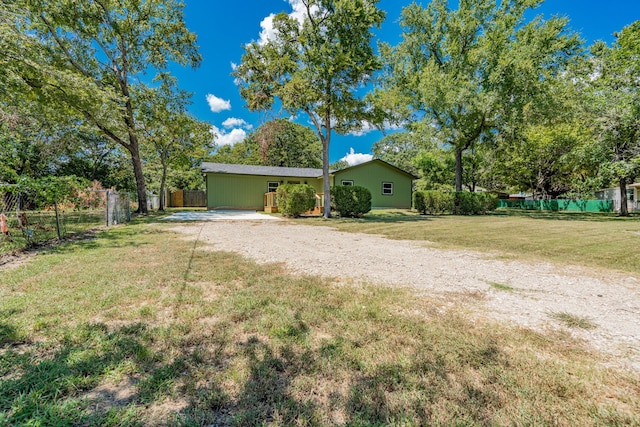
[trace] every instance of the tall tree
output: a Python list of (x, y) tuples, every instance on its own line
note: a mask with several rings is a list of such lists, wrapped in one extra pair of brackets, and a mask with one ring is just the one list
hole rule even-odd
[(459, 0), (457, 10), (449, 9), (450, 0), (432, 0), (426, 8), (414, 3), (403, 10), (401, 20), (403, 30), (402, 41), (394, 48), (384, 45), (382, 49), (388, 62), (385, 86), (381, 92), (381, 104), (388, 109), (393, 109), (398, 119), (406, 120), (425, 131), (431, 131), (436, 139), (453, 150), (455, 157), (455, 189), (461, 192), (463, 183), (463, 153), (509, 121), (517, 121), (535, 96), (541, 93), (540, 83), (563, 70), (566, 63), (579, 48), (578, 37), (565, 33), (566, 20), (555, 18), (547, 21), (537, 18), (525, 24), (525, 13), (531, 8), (538, 6), (543, 0)]
[(588, 94), (592, 123), (595, 123), (595, 134), (597, 142), (602, 146), (606, 167), (616, 180), (621, 194), (620, 215), (628, 216), (626, 188), (636, 176), (640, 175), (640, 79), (640, 21), (636, 21), (616, 35), (616, 40), (610, 48), (601, 42), (595, 44), (592, 48), (593, 57), (586, 81), (589, 89)]
[(277, 119), (263, 124), (248, 138), (254, 138), (259, 147), (259, 153), (263, 164), (269, 166), (317, 168), (322, 167), (322, 146), (318, 137), (310, 128), (285, 119)]
[[(55, 2), (42, 2), (38, 0), (15, 0), (22, 6), (18, 11), (27, 15), (11, 21), (0, 36), (6, 36), (7, 32), (17, 38), (25, 53), (15, 58), (20, 65), (16, 72), (45, 103), (62, 105), (78, 113), (88, 123), (96, 127), (112, 141), (126, 149), (130, 156), (135, 177), (139, 204), (138, 212), (147, 213), (146, 187), (140, 153), (139, 128), (136, 121), (136, 112), (139, 107), (135, 88), (143, 85), (142, 80), (149, 74), (157, 73), (161, 79), (170, 61), (183, 65), (195, 66), (201, 61), (195, 44), (196, 36), (185, 27), (183, 12), (184, 4), (178, 0), (89, 0), (81, 2), (73, 0), (59, 0)], [(5, 55), (16, 56), (16, 51)]]
[(138, 120), (142, 129), (142, 142), (146, 143), (146, 149), (154, 155), (150, 157), (157, 159), (160, 165), (159, 210), (163, 211), (166, 205), (165, 192), (169, 167), (182, 163), (192, 164), (191, 159), (203, 159), (208, 151), (213, 148), (213, 137), (211, 133), (211, 125), (201, 121), (189, 114), (186, 110), (191, 94), (180, 90), (176, 87), (174, 79), (166, 78), (158, 88), (145, 90), (139, 97), (141, 106), (139, 113)]
[(302, 111), (310, 118), (321, 141), (323, 150), (324, 204), (324, 217), (330, 218), (329, 150), (332, 132), (344, 133), (361, 127), (363, 120), (373, 120), (372, 114), (359, 92), (370, 80), (372, 75), (379, 67), (379, 61), (371, 45), (372, 28), (379, 27), (384, 18), (384, 13), (377, 8), (378, 0), (302, 0), (306, 14), (301, 22), (283, 12), (273, 18), (274, 34), (272, 39), (263, 44), (256, 42), (247, 45), (241, 63), (234, 72), (240, 83), (240, 91), (250, 110), (266, 110), (272, 108), (277, 97), (280, 101), (282, 108), (295, 115)]
[(285, 119), (276, 119), (263, 124), (242, 141), (231, 146), (227, 145), (218, 148), (215, 154), (209, 157), (209, 161), (221, 163), (289, 167), (322, 168), (322, 145), (315, 132), (308, 127)]

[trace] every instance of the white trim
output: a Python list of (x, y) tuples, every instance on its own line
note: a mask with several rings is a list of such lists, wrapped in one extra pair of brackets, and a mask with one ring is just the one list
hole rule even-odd
[[(267, 192), (275, 192), (280, 184), (280, 182), (278, 181), (268, 181), (267, 184)], [(275, 184), (275, 188), (272, 189), (272, 184)]]
[[(394, 194), (393, 190), (394, 186), (394, 183), (392, 182), (382, 182), (382, 195), (386, 195), (389, 196)], [(385, 186), (389, 185), (388, 189), (385, 189)], [(390, 190), (390, 192), (386, 192), (385, 190)]]

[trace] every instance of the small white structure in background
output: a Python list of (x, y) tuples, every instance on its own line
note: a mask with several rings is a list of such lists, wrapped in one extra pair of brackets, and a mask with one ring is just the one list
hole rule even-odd
[(151, 193), (147, 193), (147, 202), (148, 210), (158, 210), (160, 206), (160, 199), (159, 195), (156, 195)]
[[(640, 192), (640, 183), (635, 183), (627, 186), (627, 206), (629, 212), (640, 212), (640, 204), (639, 200)], [(620, 193), (620, 189), (617, 187), (600, 190), (595, 193), (598, 200), (612, 200), (614, 204), (614, 210), (619, 213), (620, 209), (621, 199)]]

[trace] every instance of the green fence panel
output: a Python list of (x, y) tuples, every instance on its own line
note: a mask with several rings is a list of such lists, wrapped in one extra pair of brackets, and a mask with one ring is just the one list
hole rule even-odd
[(511, 208), (527, 210), (557, 211), (578, 212), (614, 212), (614, 204), (612, 200), (584, 200), (562, 199), (556, 200), (499, 200), (499, 208)]

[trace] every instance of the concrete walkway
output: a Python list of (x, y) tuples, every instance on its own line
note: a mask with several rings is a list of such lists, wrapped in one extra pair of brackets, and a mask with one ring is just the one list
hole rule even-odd
[(279, 220), (280, 218), (265, 214), (259, 213), (257, 211), (239, 210), (212, 210), (207, 212), (199, 211), (192, 211), (178, 212), (162, 219), (164, 220), (173, 221), (218, 221), (265, 220)]

